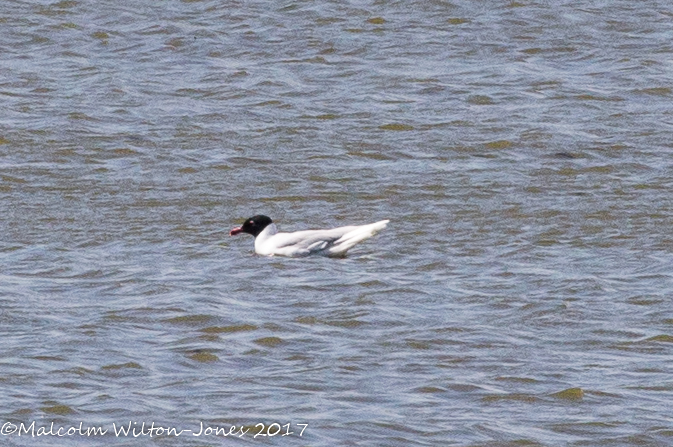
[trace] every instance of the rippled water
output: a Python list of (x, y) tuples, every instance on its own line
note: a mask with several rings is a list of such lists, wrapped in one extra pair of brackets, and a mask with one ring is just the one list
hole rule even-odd
[[(3, 446), (99, 445), (522, 446), (663, 446), (673, 444), (673, 363), (671, 154), (673, 147), (673, 8), (668, 2), (489, 2), (485, 1), (221, 2), (216, 1), (110, 2), (9, 0), (0, 5), (0, 371), (1, 422), (45, 427), (104, 427), (107, 436), (3, 436)], [(228, 236), (228, 230), (256, 212), (271, 215), (287, 231), (391, 220), (388, 229), (341, 260), (264, 258), (253, 255), (252, 238)], [(114, 436), (112, 426), (130, 422), (198, 431), (200, 427), (247, 427), (251, 431), (237, 440), (220, 436)], [(253, 438), (257, 423), (289, 425), (293, 435)]]

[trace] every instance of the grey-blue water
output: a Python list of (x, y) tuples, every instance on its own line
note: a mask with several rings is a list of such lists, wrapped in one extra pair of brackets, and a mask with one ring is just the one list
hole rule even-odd
[[(669, 446), (673, 441), (672, 179), (673, 127), (673, 7), (669, 2), (423, 1), (71, 1), (6, 0), (0, 6), (0, 400), (2, 446), (192, 446), (249, 445), (298, 446)], [(272, 216), (284, 232), (392, 220), (385, 232), (353, 249), (346, 259), (256, 257), (251, 236), (228, 237), (228, 230), (257, 212)], [(115, 436), (120, 424), (141, 430), (143, 423), (177, 430)], [(107, 435), (83, 436), (72, 431), (80, 426), (106, 429)], [(36, 437), (11, 431), (33, 423)], [(225, 437), (213, 429), (234, 427), (242, 432)]]

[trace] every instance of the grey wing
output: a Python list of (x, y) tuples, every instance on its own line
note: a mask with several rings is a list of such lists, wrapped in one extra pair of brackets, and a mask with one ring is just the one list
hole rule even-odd
[[(310, 253), (315, 253), (327, 249), (336, 241), (355, 227), (351, 226), (325, 230), (309, 230), (282, 234), (283, 238), (277, 246), (278, 250), (288, 247), (294, 247), (302, 251), (306, 250)], [(279, 233), (276, 237), (281, 236)]]

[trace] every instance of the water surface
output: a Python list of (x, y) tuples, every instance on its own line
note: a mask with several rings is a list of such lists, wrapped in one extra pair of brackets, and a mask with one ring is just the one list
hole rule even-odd
[[(666, 2), (490, 2), (446, 1), (260, 2), (181, 1), (149, 2), (12, 1), (0, 5), (0, 332), (1, 421), (46, 427), (101, 426), (110, 432), (104, 437), (4, 436), (5, 446), (165, 445), (440, 446), (663, 446), (672, 443), (673, 356), (671, 197), (673, 8)], [(255, 257), (251, 237), (228, 238), (228, 230), (257, 212), (269, 215), (288, 231), (391, 220), (388, 229), (341, 260)], [(201, 427), (251, 427), (247, 436), (115, 436), (111, 428), (131, 421), (197, 431)], [(257, 423), (291, 425), (293, 435), (252, 438)]]

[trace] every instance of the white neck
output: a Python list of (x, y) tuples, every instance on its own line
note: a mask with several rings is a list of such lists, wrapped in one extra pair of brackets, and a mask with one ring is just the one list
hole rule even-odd
[(270, 223), (260, 234), (258, 234), (255, 239), (255, 247), (257, 248), (262, 244), (269, 238), (274, 235), (278, 233), (277, 227), (274, 223)]

